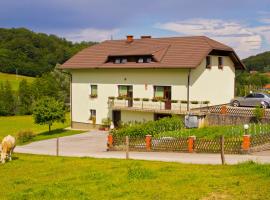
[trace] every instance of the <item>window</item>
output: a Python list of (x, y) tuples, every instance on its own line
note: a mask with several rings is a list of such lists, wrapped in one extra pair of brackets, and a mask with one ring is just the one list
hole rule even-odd
[(120, 58), (116, 58), (114, 63), (116, 64), (120, 64), (121, 63), (121, 59)]
[(121, 61), (121, 63), (127, 63), (127, 58), (123, 58)]
[(91, 98), (96, 98), (97, 96), (97, 85), (91, 85), (91, 95), (90, 93)]
[(260, 94), (255, 94), (255, 98), (264, 98), (264, 95)]
[(138, 61), (138, 63), (143, 63), (144, 61), (144, 59), (143, 58), (139, 58)]
[(128, 93), (128, 86), (123, 85), (119, 85), (118, 88), (118, 93), (119, 97), (127, 97)]
[(146, 61), (148, 63), (149, 63), (153, 60), (151, 58), (147, 58)]
[(254, 98), (254, 94), (250, 94), (245, 97), (247, 98)]
[(95, 121), (96, 119), (96, 110), (94, 109), (90, 109), (90, 116), (89, 120)]
[(218, 57), (218, 67), (219, 69), (223, 69), (223, 57)]
[(206, 58), (206, 68), (210, 69), (211, 67), (211, 58), (212, 57), (208, 56)]
[(163, 98), (164, 96), (164, 87), (162, 86), (154, 86), (154, 98)]

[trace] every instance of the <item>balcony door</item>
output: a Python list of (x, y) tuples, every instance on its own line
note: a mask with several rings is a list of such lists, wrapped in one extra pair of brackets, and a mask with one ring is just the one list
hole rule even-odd
[(171, 108), (171, 86), (165, 86), (164, 89), (164, 99), (166, 100), (165, 103), (165, 108), (166, 110), (170, 110)]
[(158, 98), (163, 99), (165, 100), (165, 109), (166, 109), (170, 110), (171, 108), (171, 86), (154, 86), (154, 97), (160, 99)]
[(120, 85), (118, 86), (119, 96), (126, 98), (128, 101), (128, 107), (132, 107), (133, 105), (133, 86), (129, 85)]

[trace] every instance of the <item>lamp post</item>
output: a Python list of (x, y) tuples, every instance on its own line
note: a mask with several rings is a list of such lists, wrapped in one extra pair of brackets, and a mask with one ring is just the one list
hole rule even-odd
[(248, 134), (249, 125), (248, 124), (244, 124), (244, 127), (245, 135), (249, 135)]

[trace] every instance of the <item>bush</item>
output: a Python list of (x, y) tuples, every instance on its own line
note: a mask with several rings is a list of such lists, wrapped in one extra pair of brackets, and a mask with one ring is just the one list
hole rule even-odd
[(106, 127), (110, 127), (111, 123), (112, 122), (110, 118), (103, 118), (102, 121), (102, 126)]
[(151, 121), (143, 123), (139, 123), (131, 124), (124, 126), (122, 128), (115, 130), (112, 131), (112, 134), (116, 136), (144, 136), (149, 134), (150, 135), (154, 136), (162, 132), (169, 131), (174, 131), (179, 130), (183, 128), (183, 119), (177, 116), (172, 116), (174, 117), (168, 117), (160, 119), (156, 121)]
[(265, 112), (264, 108), (260, 107), (260, 105), (257, 105), (255, 109), (253, 110), (253, 114), (255, 118), (256, 121), (258, 122), (262, 121), (261, 120), (264, 116)]
[(23, 130), (25, 131), (20, 131), (18, 132), (16, 137), (19, 144), (20, 143), (24, 143), (29, 141), (34, 137), (34, 133), (30, 130)]

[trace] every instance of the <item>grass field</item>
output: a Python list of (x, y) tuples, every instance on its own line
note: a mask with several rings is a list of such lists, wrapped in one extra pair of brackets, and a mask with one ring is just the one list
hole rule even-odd
[(19, 84), (21, 80), (25, 79), (30, 82), (31, 82), (35, 79), (32, 77), (23, 76), (19, 75), (17, 76), (13, 74), (1, 73), (0, 71), (0, 83), (3, 83), (7, 81), (7, 80), (9, 81), (11, 85), (13, 90), (18, 90)]
[(52, 131), (48, 134), (48, 126), (46, 125), (39, 125), (35, 124), (32, 116), (31, 115), (25, 116), (16, 116), (4, 117), (0, 117), (0, 139), (9, 134), (12, 135), (16, 136), (19, 131), (26, 130), (31, 130), (36, 136), (30, 141), (35, 141), (39, 140), (52, 138), (62, 136), (70, 135), (80, 133), (83, 131), (65, 130), (63, 129), (70, 126), (70, 121), (69, 114), (67, 114), (66, 117), (66, 121), (63, 125), (63, 123), (54, 123), (52, 127)]
[(201, 165), (196, 165), (172, 163), (144, 161), (108, 159), (74, 158), (40, 156), (16, 154), (13, 161), (0, 166), (0, 195), (1, 199), (91, 199), (148, 199), (159, 200), (200, 199), (204, 200), (213, 199), (227, 199), (231, 200), (246, 199), (270, 199), (269, 187), (270, 183), (270, 165), (262, 165), (251, 163), (246, 163), (233, 166)]

